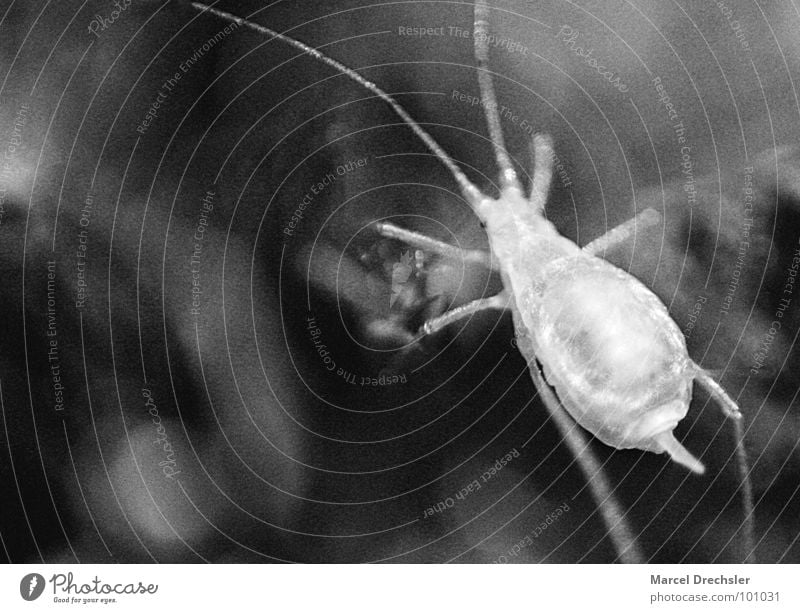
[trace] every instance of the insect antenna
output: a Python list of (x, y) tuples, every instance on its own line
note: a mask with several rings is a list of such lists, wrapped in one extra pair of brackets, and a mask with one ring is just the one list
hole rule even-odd
[(240, 26), (244, 26), (261, 34), (270, 36), (306, 53), (323, 63), (331, 67), (373, 93), (388, 104), (394, 111), (413, 131), (448, 169), (456, 180), (463, 195), (472, 206), (476, 207), (484, 198), (482, 193), (466, 176), (454, 161), (428, 132), (424, 130), (392, 96), (354, 70), (331, 58), (314, 48), (300, 41), (267, 27), (199, 2), (191, 2), (192, 7), (202, 12), (207, 12), (225, 20), (233, 22)]
[(476, 0), (475, 7), (474, 33), (476, 62), (478, 66), (478, 81), (488, 127), (500, 173), (501, 189), (506, 190), (510, 188), (523, 192), (520, 182), (506, 149), (499, 114), (495, 91), (491, 72), (489, 68), (488, 22), (488, 7), (485, 0)]

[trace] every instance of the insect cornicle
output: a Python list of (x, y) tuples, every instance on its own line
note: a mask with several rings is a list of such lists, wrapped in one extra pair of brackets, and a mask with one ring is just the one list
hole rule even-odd
[(505, 290), (496, 296), (476, 300), (425, 323), (420, 334), (432, 334), (453, 322), (485, 309), (509, 309), (512, 313), (519, 350), (528, 362), (536, 386), (543, 385), (538, 369), (541, 363), (547, 384), (553, 387), (564, 408), (578, 423), (604, 443), (618, 449), (637, 449), (670, 455), (672, 459), (697, 473), (704, 473), (704, 465), (677, 440), (672, 431), (688, 412), (693, 380), (703, 384), (730, 418), (742, 418), (737, 405), (711, 376), (689, 357), (684, 337), (659, 298), (640, 281), (596, 255), (626, 240), (638, 225), (651, 225), (661, 220), (658, 213), (650, 208), (582, 248), (559, 233), (543, 212), (550, 185), (553, 153), (549, 136), (533, 136), (534, 164), (533, 180), (527, 198), (505, 148), (491, 74), (488, 65), (488, 7), (485, 0), (475, 2), (474, 40), (481, 96), (500, 174), (500, 196), (496, 199), (482, 193), (435, 140), (423, 130), (394, 98), (353, 70), (301, 42), (266, 27), (197, 2), (191, 6), (285, 42), (339, 71), (384, 100), (452, 173), (462, 193), (486, 229), (491, 253), (462, 252), (452, 246), (385, 222), (376, 226), (381, 234), (451, 257), (457, 253), (499, 271)]

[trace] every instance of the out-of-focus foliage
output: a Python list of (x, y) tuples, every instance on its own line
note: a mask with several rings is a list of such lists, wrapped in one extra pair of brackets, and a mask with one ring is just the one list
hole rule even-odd
[[(498, 278), (379, 237), (370, 225), (381, 218), (467, 248), (486, 247), (485, 236), (445, 170), (381, 102), (307, 56), (241, 28), (197, 55), (227, 24), (177, 3), (137, 2), (95, 35), (88, 29), (112, 4), (16, 2), (0, 11), (0, 152), (6, 153), (22, 108), (26, 117), (7, 173), (0, 230), (2, 325), (0, 349), (4, 436), (0, 437), (1, 536), (10, 561), (488, 561), (610, 562), (616, 558), (581, 472), (549, 421), (514, 343), (509, 316), (484, 314), (410, 347), (409, 338), (426, 318), (500, 288)], [(659, 2), (525, 3), (493, 2), (492, 28), (501, 38), (491, 55), (509, 150), (523, 171), (530, 168), (528, 142), (533, 130), (553, 134), (558, 161), (547, 214), (566, 235), (583, 245), (649, 205), (663, 212), (664, 226), (649, 229), (609, 258), (653, 287), (685, 333), (692, 358), (715, 371), (743, 409), (755, 492), (757, 555), (761, 561), (799, 561), (798, 536), (797, 288), (787, 294), (800, 237), (800, 183), (797, 15), (786, 6), (731, 1), (732, 18), (710, 2), (694, 8)], [(490, 190), (496, 175), (478, 96), (471, 40), (456, 33), (473, 28), (469, 3), (278, 2), (252, 18), (318, 46), (394, 94), (483, 188)], [(703, 479), (689, 475), (664, 457), (594, 445), (647, 558), (658, 562), (743, 560), (742, 513), (731, 428), (700, 390), (678, 436), (709, 468)], [(55, 323), (64, 410), (55, 410), (48, 294), (48, 262), (54, 262)], [(616, 89), (574, 51), (580, 45), (619, 74), (629, 91)], [(404, 27), (443, 27), (441, 36), (404, 36)], [(239, 1), (224, 8), (249, 16), (261, 3)], [(659, 77), (678, 115), (671, 117), (654, 84)], [(138, 132), (159, 92), (166, 92), (151, 124)], [(78, 250), (86, 244), (85, 276), (79, 277)], [(77, 307), (81, 277), (86, 282), (86, 302)], [(579, 37), (558, 36), (565, 25)]]

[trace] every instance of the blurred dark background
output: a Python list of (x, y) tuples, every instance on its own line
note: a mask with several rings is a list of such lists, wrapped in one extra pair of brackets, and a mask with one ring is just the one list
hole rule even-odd
[[(10, 562), (369, 562), (614, 562), (617, 557), (585, 479), (539, 400), (506, 315), (480, 315), (410, 347), (407, 338), (427, 316), (500, 289), (499, 278), (380, 237), (371, 225), (382, 218), (468, 248), (486, 248), (486, 236), (447, 172), (380, 99), (333, 70), (288, 46), (177, 2), (76, 2), (0, 2), (0, 266), (2, 270), (0, 357), (3, 429), (0, 445), (2, 555)], [(492, 1), (492, 60), (508, 148), (523, 173), (531, 168), (529, 141), (533, 131), (552, 134), (560, 166), (546, 212), (564, 234), (583, 245), (650, 205), (663, 213), (664, 223), (608, 257), (655, 289), (687, 337), (691, 357), (714, 372), (743, 409), (754, 491), (756, 555), (761, 562), (799, 562), (798, 290), (790, 283), (800, 242), (800, 104), (797, 91), (800, 18), (791, 4), (616, 2), (530, 2)], [(393, 93), (486, 192), (497, 177), (481, 107), (458, 99), (478, 95), (472, 47), (471, 2), (349, 2), (220, 2), (216, 5), (309, 43)], [(592, 444), (648, 560), (660, 562), (740, 562), (747, 553), (732, 427), (700, 389), (676, 435), (709, 469), (698, 478), (661, 456)], [(619, 78), (620, 90), (575, 52), (579, 47)], [(677, 115), (659, 101), (658, 78)], [(414, 27), (441, 29), (423, 37), (406, 34)]]

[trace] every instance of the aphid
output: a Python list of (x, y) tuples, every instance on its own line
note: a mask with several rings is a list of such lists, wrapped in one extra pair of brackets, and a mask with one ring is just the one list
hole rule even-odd
[(505, 290), (496, 296), (480, 299), (425, 322), (420, 334), (432, 334), (455, 321), (487, 309), (510, 309), (520, 350), (527, 361), (536, 386), (542, 386), (538, 362), (565, 409), (584, 428), (610, 447), (670, 454), (672, 459), (699, 474), (705, 467), (674, 437), (673, 430), (688, 412), (693, 380), (705, 386), (729, 418), (741, 419), (737, 405), (705, 370), (690, 359), (683, 335), (658, 297), (637, 279), (596, 255), (625, 241), (639, 224), (652, 225), (660, 220), (658, 213), (650, 208), (582, 248), (559, 233), (543, 213), (552, 175), (552, 142), (544, 135), (533, 136), (534, 166), (532, 183), (527, 197), (505, 148), (492, 79), (488, 66), (488, 7), (485, 0), (475, 1), (474, 41), (479, 87), (500, 176), (500, 195), (496, 199), (481, 193), (443, 149), (390, 95), (351, 69), (301, 42), (264, 27), (196, 2), (193, 6), (286, 42), (341, 72), (385, 101), (452, 173), (463, 195), (485, 227), (491, 252), (466, 251), (385, 222), (376, 226), (382, 235), (401, 240), (416, 248), (484, 264), (500, 272)]

